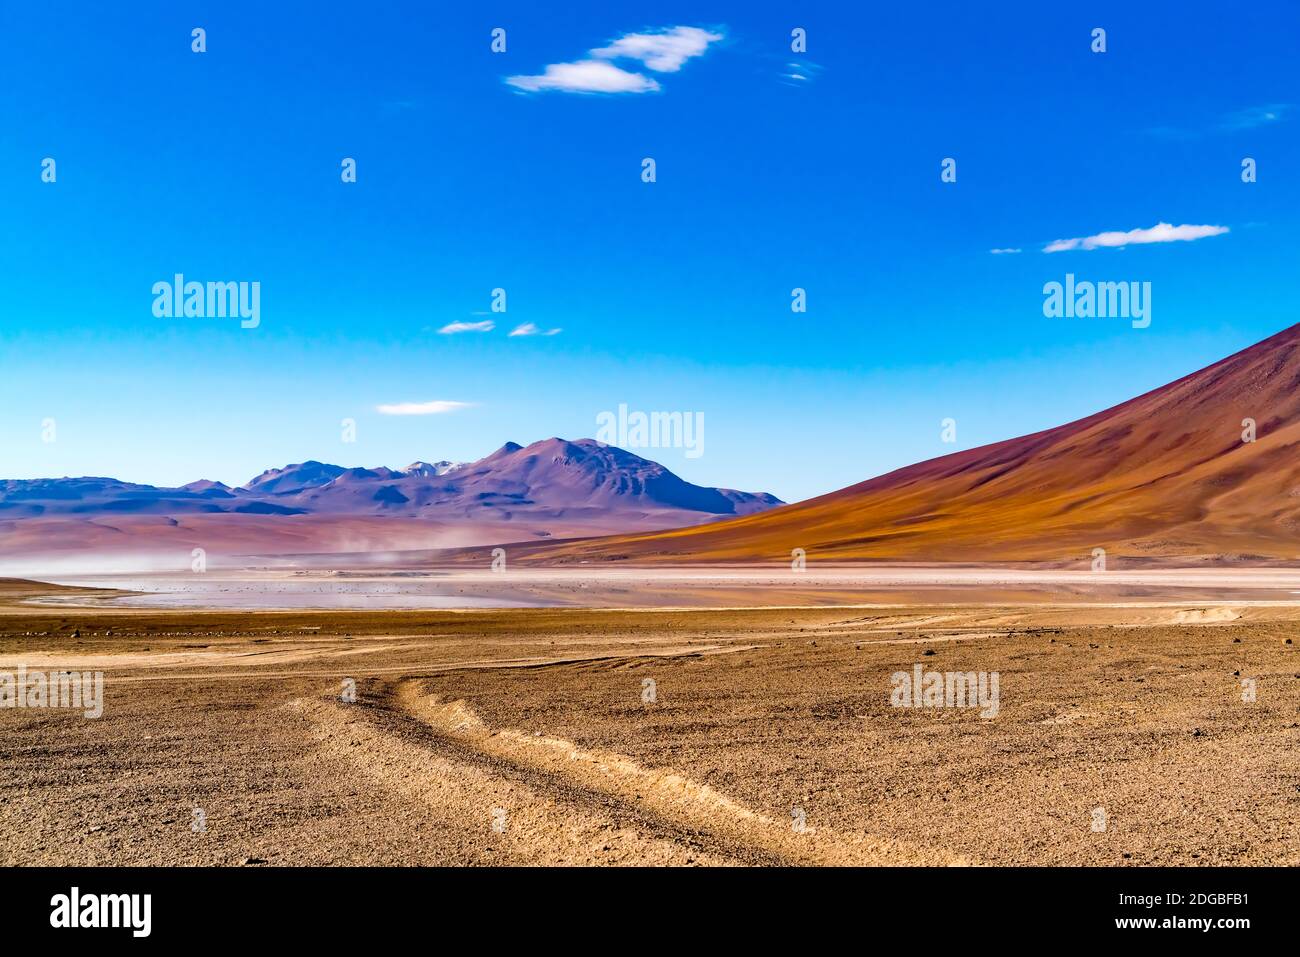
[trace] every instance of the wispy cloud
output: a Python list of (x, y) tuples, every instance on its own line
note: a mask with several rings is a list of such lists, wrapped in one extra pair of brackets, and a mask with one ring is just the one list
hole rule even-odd
[(1043, 249), (1048, 253), (1080, 249), (1087, 250), (1102, 248), (1120, 248), (1130, 245), (1189, 241), (1229, 233), (1229, 227), (1214, 225), (1185, 225), (1174, 226), (1168, 223), (1160, 223), (1150, 228), (1138, 228), (1127, 231), (1109, 231), (1085, 237), (1054, 240)]
[(1023, 251), (1021, 248), (1016, 248), (1008, 247), (1006, 248), (993, 248), (988, 251), (993, 255), (1017, 254)]
[(386, 112), (393, 113), (412, 111), (417, 110), (422, 108), (420, 101), (409, 99), (385, 100), (381, 106)]
[(631, 58), (642, 61), (648, 69), (658, 72), (677, 72), (686, 60), (704, 54), (710, 43), (722, 40), (724, 35), (693, 27), (678, 26), (673, 28), (655, 32), (626, 34), (605, 47), (592, 50), (591, 55), (605, 59)]
[(654, 73), (677, 73), (687, 60), (704, 54), (710, 44), (724, 39), (723, 35), (694, 27), (677, 26), (656, 31), (624, 34), (606, 46), (590, 50), (586, 58), (571, 62), (547, 65), (541, 75), (522, 75), (507, 77), (505, 83), (525, 92), (554, 91), (576, 93), (616, 94), (657, 92), (662, 88), (655, 79), (644, 74), (621, 68), (608, 61), (618, 59), (637, 60)]
[(413, 415), (429, 415), (449, 413), (461, 409), (471, 407), (473, 403), (448, 400), (433, 400), (428, 402), (416, 403), (410, 402), (378, 405), (375, 410), (382, 414), (404, 416)]
[(491, 319), (478, 322), (470, 322), (456, 321), (445, 325), (438, 329), (438, 333), (445, 335), (473, 332), (489, 332), (495, 329), (495, 324)]
[(509, 337), (524, 336), (534, 336), (538, 335), (547, 336), (552, 336), (559, 333), (563, 330), (559, 328), (553, 328), (545, 331), (541, 329), (533, 323), (530, 322), (519, 325), (509, 333)]
[(1270, 104), (1263, 106), (1253, 107), (1230, 114), (1220, 123), (1220, 128), (1226, 131), (1248, 129), (1271, 124), (1280, 121), (1291, 108), (1291, 104)]
[(661, 87), (655, 80), (642, 74), (623, 70), (607, 62), (598, 60), (585, 60), (576, 62), (548, 65), (541, 76), (510, 76), (506, 82), (519, 89), (529, 92), (535, 92), (551, 90), (580, 93), (641, 93), (658, 91)]
[(823, 68), (819, 65), (810, 61), (791, 62), (784, 63), (783, 71), (779, 75), (786, 84), (792, 86), (803, 86), (813, 81)]
[(1217, 133), (1224, 134), (1265, 127), (1282, 121), (1294, 110), (1294, 104), (1275, 103), (1246, 108), (1222, 116), (1207, 125), (1199, 127), (1174, 127), (1164, 126), (1147, 129), (1147, 133), (1158, 136), (1189, 139)]

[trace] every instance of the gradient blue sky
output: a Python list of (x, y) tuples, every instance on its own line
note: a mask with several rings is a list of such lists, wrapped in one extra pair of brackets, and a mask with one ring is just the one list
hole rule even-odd
[[(960, 449), (1040, 429), (1096, 411), (1201, 367), (1297, 321), (1300, 188), (1299, 6), (1293, 3), (893, 4), (574, 4), (562, 15), (534, 3), (465, 5), (467, 12), (380, 0), (331, 12), (317, 3), (5, 4), (0, 19), (7, 45), (0, 80), (0, 270), (0, 478), (95, 474), (166, 485), (207, 477), (239, 485), (264, 468), (311, 458), (359, 466), (480, 457), (509, 440), (593, 436), (602, 409), (703, 411), (706, 454), (644, 450), (690, 481), (806, 498), (955, 448), (940, 441), (940, 419), (956, 418)], [(625, 34), (681, 25), (701, 26), (725, 37), (674, 72), (654, 73), (633, 59), (613, 62), (658, 81), (659, 92), (621, 95), (522, 94), (504, 80), (575, 60)], [(1071, 271), (1081, 279), (1152, 282), (1153, 324), (1140, 332), (1121, 319), (1044, 319), (1042, 285)], [(191, 279), (260, 281), (262, 326), (244, 331), (234, 319), (155, 319), (150, 286), (179, 272)], [(1045, 254), (1048, 241), (1160, 223), (1225, 225), (1230, 233), (1197, 241)], [(507, 289), (509, 309), (490, 334), (438, 335), (445, 323), (480, 320), (494, 286)], [(452, 414), (381, 416), (376, 405), (438, 399), (475, 403)], [(551, 337), (508, 337), (525, 322), (564, 331)], [(808, 53), (790, 54), (790, 29), (807, 28)], [(342, 157), (357, 158), (358, 183), (340, 183)], [(792, 287), (808, 289), (808, 313), (790, 312)], [(208, 53), (190, 52), (192, 27), (207, 28)], [(1242, 157), (1258, 160), (1259, 182), (1241, 183)], [(942, 158), (957, 158), (958, 182), (940, 183)], [(490, 52), (490, 30), (507, 29), (508, 53)], [(58, 183), (41, 183), (40, 161), (56, 158)], [(640, 182), (644, 156), (658, 161), (658, 183)], [(1107, 29), (1107, 53), (1089, 52), (1095, 26)], [(358, 442), (341, 442), (342, 418), (358, 420)], [(57, 421), (57, 442), (41, 442), (42, 419)], [(784, 79), (794, 61), (811, 80)]]

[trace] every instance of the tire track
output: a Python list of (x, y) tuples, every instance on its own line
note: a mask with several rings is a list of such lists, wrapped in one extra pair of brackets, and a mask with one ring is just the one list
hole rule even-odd
[(383, 686), (350, 705), (333, 700), (297, 699), (286, 706), (307, 719), (315, 747), (327, 760), (345, 762), (400, 801), (436, 818), (444, 832), (455, 834), (454, 857), (480, 864), (547, 865), (779, 865), (787, 862), (778, 857), (666, 823), (636, 804), (594, 793), (559, 776), (506, 760), (442, 735), (414, 717), (394, 708), (391, 688)]
[[(446, 701), (424, 693), (421, 679), (408, 679), (382, 690), (382, 709), (395, 726), (405, 717), (407, 731), (419, 734), (425, 747), (458, 766), (487, 774), (492, 782), (510, 781), (527, 787), (527, 793), (510, 795), (536, 813), (539, 806), (600, 819), (615, 814), (621, 824), (636, 829), (642, 840), (670, 842), (678, 853), (656, 846), (663, 863), (681, 863), (680, 851), (689, 847), (696, 863), (878, 865), (949, 865), (966, 863), (960, 857), (941, 850), (921, 848), (859, 832), (840, 832), (825, 827), (796, 830), (790, 821), (765, 815), (672, 769), (647, 769), (625, 755), (582, 749), (572, 742), (509, 728), (490, 729), (463, 701)], [(537, 815), (539, 825), (548, 817), (544, 810)], [(543, 850), (540, 855), (548, 863), (556, 862)], [(545, 836), (553, 832), (544, 828), (537, 833)]]

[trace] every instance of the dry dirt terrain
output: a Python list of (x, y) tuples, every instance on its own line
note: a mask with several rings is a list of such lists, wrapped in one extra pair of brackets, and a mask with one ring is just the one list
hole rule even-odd
[[(68, 710), (0, 708), (0, 863), (8, 865), (649, 864), (1300, 865), (1300, 658), (1295, 657), (1300, 607), (1262, 604), (921, 606), (655, 610), (538, 608), (461, 611), (215, 611), (31, 606), (30, 597), (74, 592), (12, 581), (0, 587), (0, 670), (65, 668), (105, 673), (104, 714), (96, 720)], [(974, 709), (890, 707), (890, 675), (914, 668), (1000, 674), (1000, 709), (991, 719)], [(1256, 699), (1244, 701), (1242, 678), (1255, 679)], [(356, 702), (341, 700), (348, 678), (356, 683)]]

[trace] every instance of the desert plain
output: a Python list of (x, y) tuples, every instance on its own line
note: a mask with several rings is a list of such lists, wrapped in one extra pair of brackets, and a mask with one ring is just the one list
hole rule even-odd
[[(489, 572), (225, 572), (200, 588), (141, 576), (57, 584), (8, 579), (0, 587), (0, 669), (103, 671), (103, 716), (68, 709), (0, 707), (0, 863), (11, 865), (1023, 865), (1294, 865), (1300, 862), (1300, 600), (1300, 569), (1157, 569), (1106, 578), (1048, 569), (836, 569), (792, 582), (790, 574), (736, 570), (525, 570), (493, 578)], [(966, 707), (894, 707), (891, 675), (923, 671), (998, 674), (997, 714)]]

